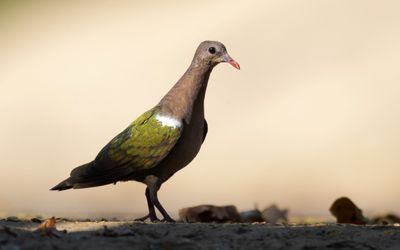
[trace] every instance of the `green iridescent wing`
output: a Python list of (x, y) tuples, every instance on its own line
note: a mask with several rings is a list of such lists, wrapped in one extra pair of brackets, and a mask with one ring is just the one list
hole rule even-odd
[(119, 166), (128, 166), (134, 170), (142, 170), (151, 168), (155, 166), (170, 152), (177, 142), (183, 129), (179, 127), (163, 126), (156, 118), (156, 108), (154, 108), (142, 115), (137, 119), (126, 129), (112, 140), (109, 144), (107, 153), (111, 160)]
[(150, 110), (139, 117), (122, 132), (109, 142), (99, 153), (94, 161), (88, 163), (73, 169), (69, 178), (55, 187), (54, 190), (62, 190), (66, 188), (84, 188), (98, 186), (117, 182), (129, 177), (133, 173), (139, 171), (153, 168), (166, 157), (177, 143), (183, 131), (183, 127), (173, 123), (172, 126), (163, 125), (157, 118), (158, 107)]
[(165, 158), (175, 145), (180, 137), (182, 131), (182, 127), (163, 126), (156, 118), (157, 108), (153, 108), (139, 117), (127, 128), (108, 143), (100, 152), (94, 161), (74, 169), (71, 173), (71, 177), (76, 184), (73, 188), (80, 188), (106, 184), (117, 181), (136, 171), (149, 169), (156, 166), (161, 160)]

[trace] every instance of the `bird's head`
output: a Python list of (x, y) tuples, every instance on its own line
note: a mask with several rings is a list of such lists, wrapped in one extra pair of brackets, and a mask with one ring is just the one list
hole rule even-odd
[(225, 47), (222, 43), (215, 41), (203, 41), (198, 47), (195, 54), (193, 61), (196, 65), (205, 65), (213, 67), (222, 62), (226, 62), (230, 64), (237, 69), (240, 69), (240, 65), (233, 59), (229, 56)]

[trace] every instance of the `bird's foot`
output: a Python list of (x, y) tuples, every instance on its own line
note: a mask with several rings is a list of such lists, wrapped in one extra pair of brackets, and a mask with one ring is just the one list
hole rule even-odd
[(165, 217), (160, 221), (162, 222), (166, 222), (173, 223), (177, 222), (175, 220), (168, 216), (169, 217)]
[(155, 222), (160, 221), (155, 215), (151, 215), (150, 214), (146, 215), (146, 216), (135, 219), (134, 221), (139, 221), (143, 222), (148, 219), (150, 219), (151, 222)]
[(141, 221), (142, 222), (149, 218), (149, 217), (147, 214), (146, 216), (134, 219), (134, 221)]

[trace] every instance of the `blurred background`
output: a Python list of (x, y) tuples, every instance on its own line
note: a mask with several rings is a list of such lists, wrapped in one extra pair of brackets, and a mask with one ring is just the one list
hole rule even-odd
[(256, 203), (262, 208), (273, 202), (290, 209), (292, 215), (329, 216), (328, 208), (336, 197), (345, 195), (351, 198), (367, 213), (399, 212), (400, 208), (400, 100), (400, 18), (398, 1), (316, 1), (227, 1), (21, 1), (1, 0), (0, 6), (0, 214), (31, 213), (60, 216), (141, 216), (147, 211), (143, 184), (130, 182), (90, 189), (50, 193), (50, 188), (68, 176), (72, 168), (92, 160), (103, 146), (139, 115), (156, 104), (186, 70), (199, 43), (204, 40), (218, 40), (225, 44), (231, 56), (240, 63), (242, 70), (238, 71), (226, 64), (216, 67), (211, 77), (205, 104), (209, 130), (208, 136), (198, 157), (163, 186), (160, 193), (160, 200), (173, 216), (180, 208), (205, 203), (220, 205), (235, 204), (240, 210), (253, 208)]

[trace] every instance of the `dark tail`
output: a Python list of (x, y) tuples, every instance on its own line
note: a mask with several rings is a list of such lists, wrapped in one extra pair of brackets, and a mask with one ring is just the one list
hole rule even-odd
[(74, 186), (71, 182), (71, 178), (69, 178), (65, 180), (60, 183), (54, 187), (49, 190), (55, 191), (56, 190), (61, 191), (73, 188)]
[(71, 172), (71, 176), (54, 187), (50, 190), (56, 190), (61, 191), (69, 189), (76, 189), (87, 188), (105, 185), (118, 182), (118, 181), (122, 180), (133, 171), (129, 168), (119, 168), (103, 169), (96, 167), (94, 162), (90, 162), (76, 168)]
[(62, 191), (74, 188), (77, 188), (77, 185), (81, 182), (83, 178), (80, 176), (84, 175), (93, 164), (93, 162), (88, 162), (90, 163), (85, 164), (74, 169), (72, 171), (69, 178), (66, 179), (54, 187), (49, 190), (55, 191), (54, 190)]

